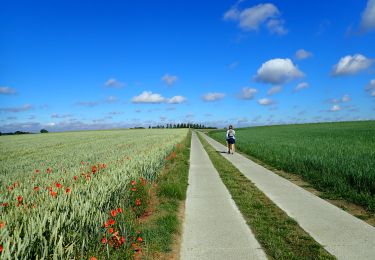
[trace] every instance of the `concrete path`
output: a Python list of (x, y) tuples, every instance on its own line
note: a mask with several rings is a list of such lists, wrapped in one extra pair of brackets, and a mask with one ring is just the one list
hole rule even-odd
[(193, 131), (191, 146), (190, 158), (189, 181), (185, 210), (185, 218), (183, 228), (181, 251), (180, 255), (182, 259), (257, 259), (267, 259), (265, 254), (257, 241), (231, 198), (231, 197), (195, 133)]
[[(234, 165), (263, 192), (280, 208), (299, 223), (300, 226), (306, 231), (319, 243), (324, 246), (326, 250), (339, 259), (375, 259), (375, 228), (368, 224), (356, 218), (344, 211), (305, 190), (259, 165), (239, 154), (230, 155), (228, 154), (221, 154)], [(206, 135), (202, 136), (218, 151), (226, 151), (226, 147)]]

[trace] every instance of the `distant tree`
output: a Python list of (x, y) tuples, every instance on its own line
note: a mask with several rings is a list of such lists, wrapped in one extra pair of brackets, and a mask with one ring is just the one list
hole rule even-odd
[(48, 133), (48, 130), (44, 129), (42, 129), (41, 128), (40, 133)]

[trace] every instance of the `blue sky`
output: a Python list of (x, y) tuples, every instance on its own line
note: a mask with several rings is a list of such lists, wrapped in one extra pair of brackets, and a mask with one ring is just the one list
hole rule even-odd
[(375, 0), (285, 1), (197, 1), (37, 1), (2, 1), (0, 11), (0, 131), (38, 131), (42, 128), (55, 131), (143, 126), (183, 122), (193, 122), (220, 127), (232, 123), (235, 127), (290, 123), (375, 119)]

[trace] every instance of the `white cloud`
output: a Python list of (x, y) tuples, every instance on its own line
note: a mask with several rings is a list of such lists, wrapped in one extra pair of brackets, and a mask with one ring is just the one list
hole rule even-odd
[(368, 91), (375, 90), (375, 79), (372, 79), (368, 85), (366, 86), (365, 90)]
[(295, 93), (296, 92), (309, 87), (309, 84), (305, 82), (302, 82), (298, 84), (294, 89)]
[(125, 84), (121, 82), (114, 78), (111, 78), (107, 80), (104, 85), (109, 88), (121, 88), (125, 86)]
[(173, 97), (169, 99), (168, 99), (167, 103), (172, 104), (180, 104), (186, 101), (186, 98), (182, 96), (175, 96)]
[(366, 8), (362, 14), (361, 27), (361, 28), (363, 31), (367, 31), (374, 30), (375, 28), (375, 0), (368, 0)]
[(107, 96), (106, 102), (109, 103), (114, 103), (118, 101), (118, 98), (115, 96), (109, 96), (108, 98)]
[(144, 91), (138, 96), (136, 96), (132, 98), (132, 102), (135, 103), (162, 103), (166, 101), (166, 99), (159, 94), (155, 93), (150, 92), (152, 91)]
[(56, 125), (56, 123), (52, 122), (51, 123), (47, 123), (46, 126), (51, 127), (57, 126)]
[(265, 98), (261, 98), (263, 99), (259, 99), (258, 102), (260, 105), (266, 105), (264, 106), (270, 105), (274, 103), (271, 99)]
[(9, 87), (4, 86), (6, 87), (0, 87), (0, 94), (7, 95), (13, 95), (17, 93), (18, 92), (14, 89)]
[(267, 22), (267, 27), (271, 33), (274, 33), (279, 35), (283, 35), (287, 34), (288, 30), (284, 28), (284, 20), (272, 19)]
[(272, 87), (272, 88), (268, 90), (267, 94), (270, 95), (272, 95), (278, 93), (282, 90), (282, 87), (280, 86), (276, 86)]
[(225, 96), (225, 94), (223, 93), (211, 92), (213, 93), (208, 93), (204, 95), (203, 95), (202, 99), (207, 102), (210, 102), (219, 100), (224, 98)]
[(300, 49), (296, 51), (295, 56), (297, 60), (301, 60), (306, 59), (312, 56), (312, 53), (307, 51), (303, 49)]
[(178, 80), (178, 77), (174, 75), (165, 74), (161, 79), (164, 83), (165, 82), (166, 85), (171, 86)]
[(332, 112), (340, 111), (341, 109), (342, 108), (338, 105), (333, 105), (330, 110)]
[(32, 105), (28, 104), (26, 104), (20, 107), (4, 108), (0, 108), (0, 111), (6, 112), (10, 112), (14, 113), (23, 112), (30, 110), (33, 108)]
[(239, 95), (239, 98), (242, 99), (248, 100), (253, 99), (255, 95), (258, 91), (257, 89), (248, 87), (243, 87)]
[(342, 98), (342, 102), (347, 102), (351, 101), (351, 99), (349, 95), (347, 94), (345, 94)]
[(373, 64), (374, 60), (367, 58), (364, 56), (360, 54), (356, 54), (352, 56), (350, 55), (341, 58), (339, 62), (334, 66), (332, 73), (333, 76), (346, 75), (350, 75), (358, 73), (368, 68)]
[(161, 103), (176, 104), (180, 104), (186, 101), (186, 98), (182, 96), (174, 96), (171, 98), (166, 98), (161, 95), (157, 93), (153, 93), (150, 91), (143, 91), (141, 94), (132, 98), (132, 102), (135, 103), (152, 103), (157, 104)]
[(64, 118), (68, 118), (73, 116), (70, 114), (57, 114), (55, 113), (51, 115), (51, 118), (62, 118), (60, 119)]
[(237, 5), (231, 8), (224, 14), (223, 19), (227, 21), (233, 21), (237, 22), (240, 28), (246, 31), (257, 31), (262, 24), (266, 24), (270, 32), (282, 35), (287, 33), (287, 31), (284, 27), (284, 21), (279, 18), (281, 16), (279, 10), (275, 5), (268, 3), (264, 4), (261, 4), (248, 8), (241, 10), (239, 10)]
[(304, 75), (292, 62), (290, 59), (282, 59), (278, 58), (276, 59), (272, 59), (262, 64), (262, 66), (257, 70), (257, 74), (255, 75), (254, 79), (259, 82), (268, 83), (275, 85), (281, 85), (287, 82), (297, 78), (303, 77)]

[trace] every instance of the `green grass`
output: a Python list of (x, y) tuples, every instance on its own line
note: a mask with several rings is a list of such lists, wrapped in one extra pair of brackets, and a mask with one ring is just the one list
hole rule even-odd
[[(257, 159), (271, 166), (284, 171), (297, 174), (301, 176), (319, 190), (325, 192), (325, 196), (333, 198), (343, 198), (365, 207), (375, 213), (375, 121), (361, 121), (356, 122), (321, 123), (313, 124), (271, 126), (236, 129), (236, 149)], [(223, 143), (225, 142), (225, 133), (222, 129), (208, 133), (211, 137)]]
[(294, 220), (289, 217), (259, 190), (253, 183), (240, 173), (238, 169), (225, 159), (200, 136), (199, 136), (202, 143), (221, 178), (231, 194), (233, 199), (264, 250), (271, 259), (334, 259), (325, 249), (311, 238)]
[(172, 248), (174, 238), (181, 235), (181, 226), (182, 224), (178, 217), (179, 209), (186, 198), (186, 193), (188, 182), (189, 162), (191, 138), (191, 133), (190, 131), (186, 139), (176, 147), (174, 156), (169, 156), (164, 170), (160, 175), (156, 182), (156, 200), (155, 211), (148, 221), (147, 220), (142, 229), (147, 242), (146, 257), (150, 259), (154, 259), (161, 254), (165, 254), (170, 252)]

